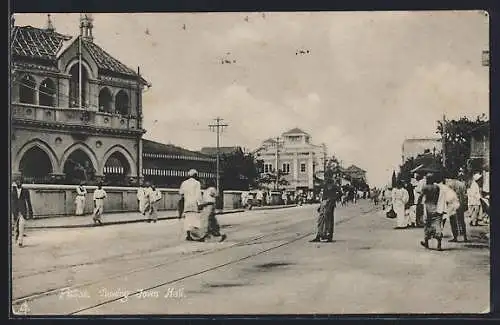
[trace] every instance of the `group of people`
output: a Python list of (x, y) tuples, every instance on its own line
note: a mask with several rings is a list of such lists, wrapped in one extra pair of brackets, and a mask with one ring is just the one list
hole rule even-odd
[(147, 216), (147, 221), (148, 223), (152, 222), (156, 223), (158, 218), (158, 205), (162, 198), (162, 194), (160, 190), (156, 188), (155, 183), (147, 182), (140, 186), (137, 191), (137, 198), (139, 207), (139, 211), (143, 216)]
[(300, 189), (294, 192), (283, 190), (279, 193), (278, 201), (273, 201), (271, 192), (269, 191), (259, 189), (254, 191), (242, 191), (241, 201), (242, 207), (250, 209), (255, 206), (259, 207), (262, 206), (269, 206), (275, 204), (281, 204), (285, 205), (294, 204), (298, 205), (309, 204), (315, 203), (320, 201), (320, 195), (319, 193), (315, 195), (313, 191), (306, 191)]
[(178, 205), (179, 211), (179, 217), (184, 217), (184, 230), (187, 241), (194, 241), (203, 242), (213, 237), (219, 238), (219, 241), (223, 241), (228, 237), (220, 232), (220, 226), (216, 218), (216, 204), (218, 195), (217, 190), (214, 186), (213, 181), (208, 180), (205, 185), (205, 189), (202, 193), (202, 185), (198, 178), (198, 173), (195, 169), (191, 169), (188, 173), (189, 178), (182, 182), (179, 191), (181, 198)]
[(483, 177), (478, 172), (472, 176), (469, 186), (467, 186), (464, 173), (460, 172), (457, 178), (446, 177), (444, 170), (429, 171), (424, 174), (416, 173), (410, 182), (406, 184), (399, 180), (393, 189), (388, 188), (380, 194), (383, 207), (388, 214), (395, 213), (396, 225), (395, 229), (404, 229), (410, 227), (424, 227), (424, 239), (420, 244), (429, 249), (429, 241), (433, 239), (437, 240), (437, 249), (442, 250), (443, 226), (449, 221), (453, 238), (449, 241), (457, 243), (459, 236), (463, 237), (464, 242), (468, 241), (465, 217), (466, 213), (469, 213), (470, 226), (477, 226), (480, 218), (481, 204), (481, 193), (479, 183)]

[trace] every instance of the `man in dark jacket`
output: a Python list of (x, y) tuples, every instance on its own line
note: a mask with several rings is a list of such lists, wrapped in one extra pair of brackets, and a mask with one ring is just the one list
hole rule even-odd
[(15, 239), (19, 247), (23, 247), (23, 242), (25, 222), (26, 219), (32, 218), (33, 214), (32, 206), (31, 201), (29, 190), (23, 187), (21, 179), (17, 179), (15, 185), (16, 186), (12, 186), (11, 195), (11, 207), (12, 211), (13, 221), (15, 225)]

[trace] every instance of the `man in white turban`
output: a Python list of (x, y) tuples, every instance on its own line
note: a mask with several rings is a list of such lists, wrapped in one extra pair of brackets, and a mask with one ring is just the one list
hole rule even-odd
[(205, 241), (206, 230), (202, 223), (200, 211), (200, 207), (203, 203), (203, 199), (200, 182), (197, 179), (197, 171), (194, 169), (190, 169), (188, 173), (189, 178), (181, 183), (179, 193), (184, 201), (184, 207), (183, 211), (185, 216), (184, 226), (184, 230), (186, 233), (186, 240), (193, 241)]
[(474, 174), (469, 188), (467, 192), (468, 200), (468, 205), (470, 216), (470, 226), (478, 226), (478, 222), (481, 202), (480, 203), (481, 195), (480, 189), (478, 183), (481, 178), (481, 174), (478, 173)]

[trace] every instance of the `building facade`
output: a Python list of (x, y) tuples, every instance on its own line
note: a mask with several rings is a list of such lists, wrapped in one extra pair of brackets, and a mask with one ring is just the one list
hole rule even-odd
[(283, 174), (282, 178), (287, 181), (288, 185), (282, 186), (287, 190), (293, 191), (299, 189), (313, 190), (315, 186), (315, 174), (323, 171), (326, 163), (327, 154), (325, 145), (316, 145), (312, 143), (311, 135), (297, 128), (284, 132), (279, 138), (265, 140), (259, 148), (254, 153), (257, 159), (262, 161), (263, 167), (262, 173), (275, 173), (279, 171)]
[(470, 158), (468, 162), (469, 168), (474, 171), (490, 171), (490, 127), (488, 122), (477, 128), (472, 131), (470, 137)]
[(198, 152), (189, 150), (169, 144), (163, 144), (149, 140), (143, 139), (143, 167), (144, 181), (154, 183), (157, 187), (172, 188), (179, 188), (182, 182), (188, 178), (188, 171), (191, 169), (197, 169), (199, 178), (203, 181), (206, 180), (211, 180), (215, 181), (216, 177), (216, 159)]
[(27, 26), (11, 26), (11, 170), (13, 177), (21, 175), (28, 183), (59, 183), (74, 184), (84, 180), (90, 183), (103, 181), (108, 185), (135, 185), (142, 178), (142, 136), (145, 132), (142, 127), (142, 91), (149, 83), (141, 77), (139, 73), (127, 67), (94, 43), (92, 34), (93, 22), (89, 15), (82, 15), (80, 19), (81, 34), (75, 37), (64, 35), (55, 31), (49, 15), (46, 29)]
[(413, 138), (409, 139), (405, 139), (402, 146), (402, 163), (404, 164), (408, 159), (417, 157), (418, 155), (426, 152), (435, 153), (440, 153), (442, 150), (442, 143), (440, 138)]

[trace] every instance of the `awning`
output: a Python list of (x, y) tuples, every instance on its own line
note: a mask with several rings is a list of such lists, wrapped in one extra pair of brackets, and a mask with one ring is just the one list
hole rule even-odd
[[(190, 170), (177, 170), (171, 169), (151, 168), (144, 168), (143, 171), (143, 175), (148, 176), (172, 177), (184, 177), (182, 178), (188, 177), (188, 171)], [(198, 177), (203, 178), (211, 179), (216, 177), (216, 173), (204, 172), (198, 172)]]
[(114, 157), (110, 157), (107, 161), (104, 168), (104, 173), (107, 174), (120, 174), (120, 175), (125, 173), (125, 169), (120, 160)]

